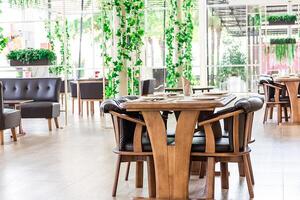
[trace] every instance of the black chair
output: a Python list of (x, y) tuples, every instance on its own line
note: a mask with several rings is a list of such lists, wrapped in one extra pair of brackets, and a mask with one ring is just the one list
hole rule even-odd
[[(128, 96), (115, 99), (107, 100), (102, 103), (101, 107), (105, 113), (110, 113), (112, 117), (115, 135), (116, 145), (117, 147), (113, 150), (118, 156), (116, 167), (115, 178), (113, 189), (112, 196), (116, 196), (116, 192), (118, 183), (119, 176), (120, 166), (123, 161), (128, 163), (127, 169), (126, 176), (125, 180), (127, 180), (130, 166), (129, 162), (136, 162), (136, 187), (143, 187), (143, 162), (147, 160), (148, 172), (148, 187), (150, 197), (155, 197), (155, 180), (150, 179), (154, 176), (154, 170), (152, 152), (151, 145), (142, 116), (139, 112), (127, 112), (123, 107), (122, 109), (121, 104), (129, 100), (133, 100), (139, 98), (135, 96)], [(168, 137), (168, 143), (171, 144), (175, 139)]]
[(12, 135), (14, 141), (17, 141), (16, 131), (16, 127), (20, 126), (21, 118), (21, 112), (17, 110), (11, 109), (6, 109), (4, 108), (3, 95), (3, 86), (1, 81), (0, 84), (0, 142), (2, 146), (4, 143), (4, 130), (9, 129), (11, 129)]
[(287, 94), (287, 90), (285, 86), (274, 82), (273, 78), (269, 76), (261, 76), (259, 80), (259, 84), (263, 86), (264, 90), (265, 100), (266, 104), (264, 118), (263, 123), (267, 122), (268, 117), (268, 113), (271, 120), (273, 117), (273, 112), (274, 108), (277, 108), (277, 122), (279, 125), (282, 121), (282, 113), (284, 113), (285, 121), (288, 121), (288, 108), (290, 108), (290, 104), (289, 97), (285, 94)]
[[(217, 112), (207, 118), (198, 124), (204, 128), (205, 137), (194, 137), (192, 147), (191, 159), (194, 160), (207, 162), (207, 198), (212, 199), (214, 198), (214, 188), (215, 166), (216, 161), (221, 163), (221, 183), (223, 189), (229, 189), (228, 178), (228, 163), (231, 162), (241, 163), (246, 177), (250, 198), (254, 197), (253, 189), (254, 179), (250, 157), (250, 153), (251, 149), (248, 145), (251, 140), (254, 112), (262, 108), (264, 102), (262, 98), (258, 97), (251, 97), (249, 98), (241, 99), (236, 102), (234, 106)], [(221, 120), (224, 120), (224, 129), (221, 125)], [(218, 126), (219, 123), (219, 128), (213, 128), (213, 126)]]
[(155, 79), (149, 79), (147, 80), (142, 80), (141, 83), (141, 95), (144, 96), (151, 94), (153, 94), (155, 90), (155, 86), (156, 82)]
[[(103, 101), (104, 97), (104, 91), (103, 84), (103, 80), (100, 81), (95, 81), (79, 82), (79, 88), (81, 105), (81, 114), (83, 114), (83, 103), (86, 102), (87, 114), (88, 115), (89, 115), (89, 111), (91, 111), (92, 116), (94, 113), (94, 102), (97, 101), (101, 103)], [(90, 110), (89, 109), (90, 106)]]
[(74, 115), (75, 100), (75, 98), (76, 100), (78, 96), (77, 93), (77, 83), (73, 81), (70, 82), (70, 87), (72, 102), (72, 112)]

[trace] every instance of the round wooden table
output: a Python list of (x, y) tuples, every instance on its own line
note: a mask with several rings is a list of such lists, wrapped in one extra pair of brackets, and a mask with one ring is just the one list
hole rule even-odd
[(294, 123), (300, 123), (300, 100), (298, 97), (298, 90), (300, 82), (300, 78), (296, 77), (279, 77), (274, 80), (277, 82), (283, 83), (285, 84), (287, 88), (291, 106), (291, 122)]
[[(204, 101), (192, 100), (192, 98), (185, 98), (181, 100), (170, 99), (170, 101), (166, 100), (149, 102), (136, 101), (128, 102), (123, 105), (127, 111), (141, 111), (145, 120), (151, 143), (153, 154), (155, 170), (156, 190), (156, 198), (167, 199), (188, 199), (189, 193), (188, 189), (189, 181), (189, 171), (191, 147), (195, 128), (200, 112), (204, 110), (213, 110), (218, 107), (224, 107), (237, 97), (230, 95), (216, 100)], [(175, 143), (170, 145), (167, 144), (167, 137), (165, 125), (161, 115), (160, 111), (181, 111), (177, 124), (175, 134)]]

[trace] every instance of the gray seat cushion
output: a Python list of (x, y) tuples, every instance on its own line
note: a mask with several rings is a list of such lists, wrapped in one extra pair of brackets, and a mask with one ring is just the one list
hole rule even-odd
[(21, 105), (21, 114), (22, 118), (54, 118), (59, 117), (60, 113), (60, 105), (59, 103), (49, 102), (29, 102), (31, 103), (26, 103)]
[(18, 127), (20, 124), (21, 119), (21, 115), (20, 111), (12, 109), (5, 109), (4, 108), (3, 113), (0, 117), (0, 130), (3, 130)]

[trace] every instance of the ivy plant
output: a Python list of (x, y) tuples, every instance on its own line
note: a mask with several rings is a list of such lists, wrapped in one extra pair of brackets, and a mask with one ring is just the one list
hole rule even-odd
[(32, 49), (28, 48), (30, 49), (14, 50), (9, 52), (7, 56), (7, 57), (9, 60), (13, 60), (28, 64), (32, 62), (45, 59), (49, 60), (50, 63), (55, 63), (56, 59), (56, 56), (54, 52), (50, 50), (46, 49)]
[[(182, 19), (177, 19), (178, 13), (178, 6), (176, 0), (170, 0), (169, 3), (168, 23), (168, 27), (166, 30), (166, 36), (167, 54), (166, 58), (167, 74), (167, 86), (172, 88), (176, 87), (178, 83), (181, 76), (192, 82), (193, 81), (192, 68), (192, 49), (193, 31), (194, 29), (192, 17), (193, 0), (187, 0), (183, 1), (182, 8)], [(177, 54), (177, 58), (176, 60), (175, 49)], [(180, 67), (182, 70), (182, 75), (180, 72)]]

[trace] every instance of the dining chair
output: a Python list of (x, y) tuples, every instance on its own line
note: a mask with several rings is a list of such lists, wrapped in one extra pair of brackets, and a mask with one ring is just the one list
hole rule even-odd
[[(155, 176), (153, 159), (151, 145), (150, 140), (147, 133), (145, 123), (142, 116), (139, 112), (127, 112), (121, 105), (129, 100), (133, 100), (139, 98), (135, 96), (127, 96), (114, 99), (105, 100), (101, 105), (102, 110), (103, 109), (104, 113), (109, 113), (111, 114), (114, 130), (115, 135), (116, 147), (113, 152), (118, 155), (115, 174), (115, 178), (113, 187), (112, 196), (115, 197), (119, 178), (120, 167), (121, 163), (125, 163), (136, 162), (136, 187), (139, 188), (143, 187), (143, 166), (145, 161), (147, 162), (148, 176), (148, 189), (150, 197), (155, 197), (156, 190), (155, 185)], [(168, 138), (168, 144), (174, 143), (174, 138)], [(127, 166), (126, 177), (128, 178), (129, 169)]]
[(77, 92), (77, 83), (73, 81), (71, 81), (70, 84), (71, 97), (72, 101), (72, 114), (74, 114), (75, 101), (78, 97)]
[[(60, 100), (62, 105), (64, 105), (65, 101), (64, 101), (66, 97), (65, 94), (66, 96), (65, 87), (65, 82), (66, 81), (62, 80), (60, 88)], [(67, 80), (67, 93), (71, 92), (70, 91), (70, 84), (71, 80)]]
[(16, 127), (20, 126), (21, 120), (21, 112), (17, 110), (4, 108), (3, 93), (3, 85), (1, 81), (0, 83), (0, 144), (3, 145), (4, 145), (4, 130), (9, 129), (11, 129), (12, 137), (14, 141), (17, 141), (16, 131)]
[(272, 77), (271, 77), (263, 76), (265, 77), (261, 77), (259, 82), (262, 86), (263, 84), (265, 98), (265, 102), (266, 104), (264, 116), (263, 123), (266, 123), (268, 118), (268, 113), (271, 120), (273, 117), (273, 112), (274, 108), (277, 108), (277, 122), (278, 124), (282, 123), (282, 112), (284, 115), (285, 120), (287, 123), (288, 119), (288, 108), (290, 108), (290, 103), (289, 98), (286, 94), (287, 92), (285, 86), (274, 82)]
[(155, 90), (155, 81), (156, 83), (155, 79), (149, 79), (145, 80), (142, 80), (141, 83), (141, 94), (142, 96), (146, 96), (150, 94), (153, 94)]
[[(207, 163), (206, 175), (207, 179), (206, 189), (207, 199), (214, 199), (214, 189), (215, 167), (216, 162), (220, 162), (221, 168), (221, 185), (223, 189), (229, 189), (228, 176), (228, 162), (243, 163), (242, 165), (246, 178), (250, 198), (254, 197), (253, 187), (254, 183), (254, 177), (251, 163), (250, 154), (251, 150), (248, 144), (251, 140), (252, 132), (252, 128), (254, 113), (262, 108), (264, 102), (262, 98), (258, 97), (251, 97), (238, 100), (233, 106), (217, 112), (209, 116), (203, 121), (198, 124), (204, 128), (205, 137), (194, 137), (192, 147), (191, 160), (203, 161)], [(216, 123), (220, 123), (218, 129), (212, 126), (218, 126)], [(220, 126), (223, 120), (224, 125)]]
[(81, 114), (83, 114), (83, 103), (86, 102), (86, 107), (87, 115), (89, 116), (90, 111), (93, 116), (94, 114), (94, 102), (96, 101), (101, 103), (103, 101), (104, 97), (104, 91), (103, 84), (103, 80), (97, 80), (95, 81), (91, 81), (81, 82), (79, 83), (79, 87), (81, 106)]

